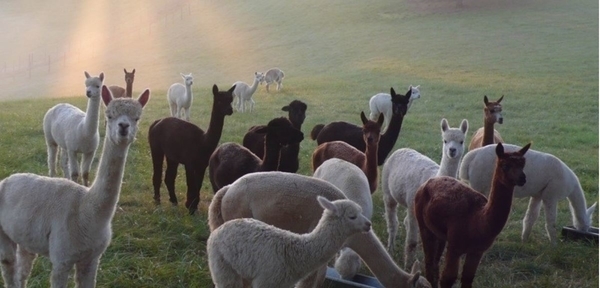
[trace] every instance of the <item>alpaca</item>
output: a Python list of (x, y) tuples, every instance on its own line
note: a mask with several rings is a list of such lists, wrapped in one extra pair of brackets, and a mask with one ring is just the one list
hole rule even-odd
[(399, 203), (407, 208), (404, 223), (406, 234), (404, 260), (404, 267), (411, 265), (415, 258), (415, 252), (418, 242), (418, 227), (414, 212), (414, 198), (418, 187), (432, 177), (439, 176), (447, 176), (456, 178), (464, 148), (464, 142), (468, 129), (468, 121), (463, 119), (459, 128), (450, 128), (445, 117), (440, 123), (442, 139), (442, 155), (440, 166), (426, 156), (412, 149), (404, 148), (397, 150), (388, 158), (383, 167), (382, 174), (382, 188), (388, 234), (388, 250), (393, 256), (398, 225), (397, 207)]
[[(47, 161), (49, 169), (49, 177), (56, 177), (57, 155), (60, 149), (62, 169), (65, 177), (77, 182), (79, 177), (79, 170), (81, 170), (82, 182), (84, 186), (88, 186), (89, 178), (89, 173), (95, 153), (99, 144), (99, 134), (98, 130), (99, 122), (99, 110), (102, 84), (104, 79), (104, 74), (102, 73), (97, 77), (91, 77), (86, 70), (84, 73), (86, 77), (86, 95), (88, 99), (86, 112), (81, 111), (80, 109), (70, 104), (64, 103), (57, 104), (48, 110), (43, 119), (43, 127), (48, 156)], [(79, 167), (78, 158), (78, 154), (82, 154), (81, 169)]]
[(229, 221), (212, 231), (207, 241), (207, 252), (209, 266), (212, 278), (217, 287), (243, 287), (243, 281), (249, 281), (253, 287), (290, 287), (317, 268), (325, 264), (342, 246), (347, 238), (355, 234), (368, 232), (371, 228), (371, 223), (362, 213), (362, 207), (350, 200), (344, 199), (331, 202), (324, 197), (317, 195), (317, 200), (324, 211), (316, 227), (309, 233), (301, 235), (272, 226), (258, 220), (249, 218), (236, 219)]
[[(381, 135), (379, 143), (377, 159), (379, 166), (383, 165), (386, 158), (393, 148), (399, 135), (405, 114), (406, 114), (412, 93), (412, 88), (404, 95), (396, 94), (392, 87), (390, 93), (393, 104), (393, 113), (387, 129), (385, 133)], [(326, 125), (320, 124), (316, 125), (311, 132), (311, 139), (316, 140), (318, 145), (327, 142), (339, 140), (347, 143), (363, 152), (366, 150), (366, 145), (363, 139), (362, 127), (346, 122), (340, 121), (330, 123)]]
[(131, 98), (132, 96), (132, 85), (134, 81), (135, 73), (135, 69), (132, 70), (132, 72), (126, 72), (128, 71), (124, 68), (126, 87), (127, 88), (123, 88), (119, 86), (115, 85), (110, 86), (108, 87), (112, 94), (114, 98), (118, 98), (127, 97)]
[(481, 147), (488, 145), (497, 143), (504, 142), (501, 137), (499, 132), (493, 128), (495, 123), (501, 124), (503, 123), (502, 108), (501, 102), (504, 96), (503, 94), (498, 100), (494, 102), (490, 102), (486, 96), (484, 96), (484, 127), (478, 129), (472, 137), (468, 150), (469, 151)]
[[(573, 225), (580, 231), (586, 231), (590, 228), (594, 211), (597, 203), (586, 209), (587, 205), (584, 193), (576, 175), (563, 161), (553, 155), (531, 149), (526, 155), (527, 163), (524, 170), (528, 177), (528, 181), (524, 186), (514, 188), (514, 198), (531, 197), (527, 211), (523, 220), (522, 241), (528, 240), (533, 224), (538, 218), (542, 202), (544, 206), (546, 221), (546, 232), (552, 244), (558, 241), (556, 227), (557, 202), (567, 197), (570, 204)], [(469, 183), (472, 188), (486, 195), (489, 194), (492, 174), (493, 149), (487, 146), (468, 152), (465, 156), (460, 169), (460, 179)], [(510, 151), (518, 150), (517, 146), (505, 144), (505, 150)]]
[(216, 84), (212, 87), (213, 99), (213, 104), (209, 126), (206, 132), (193, 124), (173, 117), (169, 117), (157, 120), (149, 126), (148, 138), (153, 165), (153, 175), (154, 199), (156, 204), (160, 204), (160, 193), (163, 159), (166, 159), (167, 165), (164, 181), (169, 193), (169, 200), (173, 205), (177, 205), (177, 198), (175, 194), (175, 179), (177, 175), (177, 168), (179, 164), (185, 165), (187, 184), (187, 197), (185, 205), (191, 215), (198, 209), (200, 191), (210, 156), (217, 146), (221, 137), (225, 116), (234, 114), (231, 104), (233, 99), (233, 91), (236, 87), (232, 87), (227, 91), (219, 91)]
[(265, 72), (264, 74), (264, 78), (262, 82), (261, 80), (261, 84), (266, 81), (266, 91), (269, 92), (269, 86), (273, 83), (277, 83), (277, 91), (280, 91), (283, 86), (282, 83), (284, 77), (285, 77), (284, 73), (281, 69), (277, 68), (272, 68)]
[(78, 287), (94, 287), (100, 258), (110, 243), (111, 237), (111, 223), (119, 197), (128, 150), (136, 135), (143, 107), (149, 102), (150, 91), (146, 89), (137, 100), (126, 98), (113, 99), (107, 87), (102, 85), (102, 99), (107, 106), (106, 115), (108, 123), (97, 175), (94, 181), (89, 188), (65, 179), (45, 177), (27, 173), (14, 174), (0, 182), (0, 262), (2, 266), (2, 274), (6, 287), (26, 287), (26, 282), (37, 254), (47, 256), (52, 264), (51, 287), (67, 287), (69, 272), (74, 265), (76, 269), (75, 280)]
[(209, 161), (209, 177), (214, 193), (224, 186), (232, 183), (243, 175), (259, 171), (277, 171), (280, 163), (280, 152), (283, 147), (294, 143), (298, 143), (303, 140), (303, 133), (293, 127), (290, 121), (284, 117), (280, 117), (270, 121), (267, 126), (254, 132), (265, 134), (263, 148), (264, 146), (264, 158), (259, 158), (246, 148), (236, 143), (231, 142), (220, 145), (212, 154)]
[(183, 118), (185, 112), (185, 120), (189, 122), (190, 116), (190, 108), (192, 104), (193, 96), (191, 87), (193, 83), (193, 78), (192, 73), (186, 74), (180, 73), (180, 74), (184, 81), (184, 84), (179, 83), (175, 83), (170, 86), (167, 93), (167, 97), (172, 117)]
[[(299, 166), (299, 161), (298, 157), (300, 148), (300, 143), (291, 143), (286, 146), (281, 148), (280, 161), (278, 171), (297, 173)], [(252, 126), (245, 135), (243, 139), (243, 146), (247, 148), (262, 160), (264, 154), (264, 133), (257, 133), (255, 131), (267, 126), (261, 125), (256, 126)], [(294, 100), (282, 108), (282, 111), (288, 111), (288, 118), (291, 122), (293, 127), (298, 130), (301, 130), (301, 127), (304, 122), (306, 115), (307, 105), (303, 102), (298, 100)]]
[[(257, 172), (245, 175), (231, 184), (220, 189), (214, 196), (209, 207), (208, 218), (211, 232), (228, 220), (250, 217), (295, 233), (308, 233), (316, 226), (322, 214), (322, 209), (316, 201), (316, 196), (320, 195), (331, 201), (346, 198), (342, 192), (332, 184), (313, 177), (283, 172)], [(373, 231), (366, 234), (357, 234), (348, 239), (345, 245), (355, 251), (363, 260), (368, 267), (385, 287), (431, 287), (418, 270), (418, 263), (410, 274), (400, 269), (389, 255)], [(322, 266), (316, 273), (302, 280), (302, 285), (296, 287), (314, 287), (323, 283), (326, 267)], [(312, 282), (313, 286), (304, 286)]]
[(316, 148), (312, 155), (313, 172), (326, 160), (332, 158), (339, 158), (350, 162), (354, 164), (362, 170), (368, 178), (371, 194), (375, 192), (377, 188), (377, 179), (378, 175), (377, 158), (378, 147), (380, 136), (381, 126), (384, 120), (381, 114), (377, 122), (368, 120), (363, 112), (361, 112), (361, 119), (363, 123), (363, 140), (366, 144), (366, 149), (364, 153), (342, 141), (335, 141), (323, 143)]
[(250, 102), (249, 112), (252, 112), (254, 108), (255, 102), (252, 97), (258, 86), (259, 82), (263, 79), (264, 75), (256, 71), (254, 75), (254, 80), (252, 86), (250, 86), (244, 82), (238, 81), (232, 84), (236, 87), (234, 91), (234, 100), (237, 99), (237, 112), (246, 112), (246, 102)]
[[(370, 113), (369, 118), (375, 122), (381, 113), (385, 116), (385, 121), (382, 127), (382, 134), (386, 131), (392, 116), (392, 106), (391, 95), (387, 93), (378, 93), (370, 98), (369, 105), (370, 109)], [(409, 90), (411, 90), (411, 97), (407, 106), (407, 112), (414, 100), (419, 99), (421, 95), (419, 89), (420, 85), (414, 86), (409, 86)]]
[[(314, 172), (313, 177), (324, 180), (332, 184), (345, 194), (345, 196), (356, 203), (362, 208), (363, 214), (367, 219), (371, 220), (373, 211), (372, 197), (370, 192), (369, 183), (363, 171), (353, 164), (344, 160), (336, 158), (331, 158), (322, 163)], [(351, 248), (343, 248), (340, 252), (335, 262), (335, 268), (344, 279), (351, 279), (357, 274), (361, 267), (361, 259)]]
[(457, 277), (460, 257), (466, 254), (462, 272), (461, 287), (466, 288), (471, 287), (478, 266), (484, 252), (491, 247), (495, 239), (505, 225), (511, 209), (514, 186), (523, 186), (526, 182), (526, 176), (523, 171), (526, 161), (524, 155), (530, 147), (531, 142), (516, 152), (505, 152), (502, 144), (498, 143), (495, 148), (497, 158), (492, 183), (492, 189), (488, 199), (480, 193), (454, 178), (445, 176), (431, 178), (418, 189), (415, 196), (415, 212), (418, 223), (424, 252), (426, 268), (426, 278), (437, 288), (439, 273), (439, 262), (446, 245), (445, 266), (439, 283), (442, 288), (451, 288)]

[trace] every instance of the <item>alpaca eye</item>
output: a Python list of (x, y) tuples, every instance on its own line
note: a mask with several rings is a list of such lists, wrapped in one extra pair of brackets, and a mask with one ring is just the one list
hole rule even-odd
[(463, 143), (463, 141), (460, 141), (461, 146)]
[(139, 121), (139, 118), (135, 118), (134, 121), (137, 122)]
[(354, 215), (349, 217), (351, 220), (355, 220), (357, 217), (358, 216)]
[(447, 144), (447, 140), (442, 141), (445, 143), (443, 144)]

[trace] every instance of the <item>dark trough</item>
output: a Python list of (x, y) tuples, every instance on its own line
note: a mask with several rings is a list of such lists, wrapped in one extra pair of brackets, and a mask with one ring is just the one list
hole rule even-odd
[(587, 232), (578, 230), (573, 226), (564, 226), (561, 233), (563, 237), (563, 238), (571, 240), (587, 240), (593, 242), (597, 244), (599, 239), (599, 229), (596, 227), (590, 227), (590, 228)]
[(338, 272), (332, 267), (328, 267), (325, 280), (324, 287), (331, 288), (383, 288), (383, 286), (376, 278), (360, 274), (356, 275), (351, 281), (342, 279)]

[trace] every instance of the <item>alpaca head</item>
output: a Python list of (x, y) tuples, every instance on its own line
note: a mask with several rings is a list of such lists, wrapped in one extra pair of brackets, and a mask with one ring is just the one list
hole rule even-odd
[(293, 127), (292, 123), (288, 119), (284, 117), (280, 117), (271, 120), (266, 126), (259, 129), (255, 130), (256, 133), (266, 133), (265, 141), (276, 141), (280, 147), (292, 144), (301, 142), (303, 139), (303, 133), (299, 130)]
[(331, 201), (327, 200), (325, 197), (317, 196), (317, 199), (322, 208), (324, 208), (324, 215), (331, 217), (340, 223), (345, 229), (346, 235), (351, 235), (362, 232), (363, 233), (369, 232), (371, 227), (371, 223), (362, 213), (361, 207), (353, 201), (346, 199)]
[(443, 143), (443, 154), (447, 157), (452, 158), (456, 158), (461, 159), (464, 149), (464, 142), (468, 129), (468, 121), (464, 118), (461, 123), (460, 128), (450, 128), (448, 122), (444, 117), (441, 122), (441, 128)]
[(497, 163), (497, 167), (499, 167), (502, 172), (502, 177), (501, 181), (508, 185), (514, 185), (521, 186), (525, 185), (526, 181), (526, 176), (523, 171), (525, 164), (525, 159), (524, 154), (527, 152), (531, 145), (531, 143), (529, 143), (518, 151), (514, 152), (505, 153), (502, 143), (498, 143), (496, 147)]
[(396, 94), (395, 89), (394, 91), (393, 86), (390, 90), (391, 100), (392, 101), (393, 113), (395, 115), (399, 115), (403, 117), (406, 114), (410, 100), (412, 96), (412, 88), (407, 91), (406, 95)]
[(289, 119), (296, 128), (300, 128), (304, 121), (307, 108), (307, 106), (304, 102), (297, 100), (293, 100), (289, 105), (282, 107), (282, 111), (287, 111), (288, 113), (288, 117)]
[(233, 101), (233, 92), (236, 86), (237, 85), (233, 85), (229, 90), (225, 91), (219, 91), (219, 89), (215, 83), (212, 90), (213, 94), (213, 110), (223, 115), (233, 115), (233, 109), (231, 105)]
[(102, 98), (106, 106), (106, 112), (105, 110), (107, 126), (106, 137), (112, 141), (116, 145), (128, 145), (132, 143), (137, 133), (138, 127), (138, 122), (142, 113), (142, 110), (149, 100), (150, 96), (150, 90), (147, 89), (135, 100), (131, 98), (118, 98), (114, 99), (109, 89), (104, 85), (102, 85)]
[(103, 82), (104, 78), (104, 74), (102, 73), (97, 77), (91, 77), (87, 71), (84, 71), (84, 72), (86, 79), (85, 83), (86, 89), (86, 95), (88, 98), (92, 98), (99, 99), (101, 93), (101, 89)]
[(192, 73), (187, 74), (180, 73), (180, 74), (184, 81), (184, 84), (189, 87), (193, 84), (193, 78)]
[(369, 120), (365, 115), (362, 110), (360, 114), (363, 125), (362, 129), (363, 135), (363, 139), (367, 145), (367, 146), (376, 145), (378, 144), (380, 139), (381, 127), (384, 121), (384, 117), (383, 113), (380, 114), (377, 122)]
[(126, 72), (128, 71), (124, 68), (125, 77), (125, 81), (128, 85), (132, 85), (132, 84), (134, 81), (135, 73), (135, 69), (132, 70), (132, 72)]
[(411, 98), (410, 99), (411, 101), (417, 99), (419, 99), (421, 97), (419, 88), (420, 86), (421, 85), (413, 86), (412, 85), (408, 88), (411, 94)]
[(503, 100), (503, 95), (496, 101), (489, 101), (486, 95), (484, 97), (484, 112), (486, 121), (490, 121), (492, 123), (497, 123), (502, 124), (503, 122), (502, 109), (502, 105), (499, 103)]
[(255, 72), (254, 79), (255, 83), (256, 82), (262, 83), (264, 80), (264, 73), (260, 72)]
[(409, 281), (410, 287), (419, 288), (430, 288), (432, 287), (430, 283), (428, 282), (426, 278), (421, 276), (421, 265), (420, 263), (417, 259), (413, 264), (411, 270), (410, 275), (411, 273), (411, 277)]

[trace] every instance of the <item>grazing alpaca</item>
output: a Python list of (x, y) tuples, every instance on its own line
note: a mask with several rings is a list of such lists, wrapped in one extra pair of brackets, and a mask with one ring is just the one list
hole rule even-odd
[(166, 159), (167, 165), (164, 182), (169, 192), (169, 199), (172, 204), (177, 205), (177, 198), (175, 194), (175, 179), (177, 175), (177, 168), (179, 164), (185, 165), (187, 185), (187, 197), (185, 205), (191, 215), (198, 209), (200, 191), (210, 156), (217, 146), (221, 137), (225, 116), (234, 113), (231, 105), (233, 98), (232, 94), (235, 87), (231, 87), (227, 92), (219, 91), (216, 84), (212, 88), (213, 98), (213, 104), (209, 126), (206, 132), (193, 124), (173, 117), (169, 117), (157, 120), (149, 127), (148, 138), (153, 164), (153, 175), (154, 199), (156, 203), (160, 204), (160, 193), (163, 159)]
[(293, 143), (298, 143), (303, 140), (303, 133), (293, 127), (290, 121), (287, 118), (281, 117), (270, 121), (266, 127), (255, 132), (265, 134), (263, 147), (264, 151), (264, 157), (260, 159), (246, 148), (236, 143), (225, 143), (219, 146), (212, 154), (209, 161), (209, 177), (214, 193), (224, 186), (232, 183), (245, 174), (261, 171), (277, 171), (280, 163), (280, 152), (283, 147)]
[(370, 231), (371, 223), (366, 217), (361, 214), (362, 210), (359, 205), (350, 200), (344, 199), (331, 202), (324, 197), (317, 195), (317, 200), (324, 211), (316, 227), (309, 233), (300, 235), (267, 224), (258, 220), (249, 218), (234, 219), (225, 223), (210, 233), (207, 243), (208, 262), (212, 278), (217, 287), (227, 288), (244, 287), (244, 281), (250, 282), (253, 287), (290, 287), (317, 268), (325, 264), (342, 246), (347, 238), (353, 235)]
[[(527, 211), (523, 220), (522, 241), (528, 240), (533, 224), (538, 218), (542, 202), (545, 210), (547, 236), (553, 244), (558, 241), (556, 229), (557, 204), (560, 199), (568, 198), (571, 212), (573, 225), (580, 231), (588, 231), (592, 222), (592, 218), (597, 202), (587, 209), (585, 196), (580, 183), (574, 172), (563, 162), (553, 155), (534, 150), (530, 150), (525, 157), (527, 161), (524, 170), (529, 181), (523, 186), (514, 188), (514, 198), (531, 197)], [(460, 169), (460, 179), (469, 183), (472, 188), (486, 195), (489, 194), (493, 169), (493, 147), (487, 146), (468, 152), (465, 156)], [(514, 145), (506, 144), (504, 146), (506, 151), (515, 151), (519, 148)]]
[(14, 174), (0, 182), (0, 262), (2, 266), (2, 274), (6, 287), (25, 287), (37, 253), (48, 257), (52, 264), (51, 287), (67, 287), (69, 272), (74, 264), (76, 268), (75, 279), (78, 287), (94, 287), (100, 258), (111, 241), (111, 221), (114, 215), (120, 192), (128, 150), (136, 135), (142, 110), (149, 100), (150, 94), (149, 90), (145, 90), (136, 101), (129, 98), (112, 99), (110, 92), (106, 86), (102, 86), (102, 97), (107, 107), (106, 114), (108, 121), (106, 135), (96, 178), (89, 188), (80, 185), (65, 179), (45, 177), (27, 173)]
[(88, 100), (86, 112), (81, 111), (80, 109), (70, 104), (64, 103), (58, 104), (49, 109), (44, 117), (43, 123), (43, 127), (47, 148), (48, 157), (47, 161), (49, 169), (49, 177), (56, 177), (57, 155), (60, 149), (62, 169), (65, 177), (77, 182), (79, 177), (79, 164), (77, 158), (78, 154), (82, 154), (81, 168), (82, 182), (84, 186), (88, 186), (89, 173), (93, 159), (99, 143), (99, 134), (98, 130), (99, 120), (99, 110), (102, 84), (104, 79), (104, 74), (102, 73), (97, 77), (91, 77), (88, 72), (84, 72), (86, 79), (85, 83)]
[(273, 83), (277, 83), (277, 91), (280, 91), (283, 86), (282, 83), (284, 77), (285, 77), (284, 73), (281, 69), (277, 68), (272, 68), (265, 72), (263, 81), (260, 81), (262, 85), (262, 82), (266, 82), (266, 91), (269, 92), (269, 86)]
[[(378, 93), (370, 98), (369, 105), (370, 109), (370, 113), (369, 118), (375, 122), (381, 113), (385, 116), (385, 121), (382, 127), (382, 132), (386, 131), (392, 116), (393, 112), (392, 106), (391, 95), (387, 93)], [(412, 85), (408, 87), (411, 92), (411, 97), (407, 106), (407, 112), (410, 107), (413, 101), (420, 98), (419, 85), (413, 87)]]
[(180, 74), (184, 81), (184, 84), (178, 83), (172, 84), (168, 90), (167, 96), (169, 104), (172, 117), (184, 118), (183, 114), (185, 113), (185, 120), (189, 122), (190, 116), (190, 108), (192, 103), (193, 97), (192, 90), (193, 78), (192, 73), (186, 74), (180, 73)]
[[(332, 158), (322, 163), (314, 172), (313, 177), (324, 180), (332, 184), (344, 193), (345, 197), (357, 203), (362, 208), (363, 214), (367, 219), (371, 220), (373, 209), (372, 199), (368, 180), (363, 171), (353, 164), (344, 160), (336, 158)], [(335, 262), (335, 268), (344, 279), (351, 279), (357, 274), (361, 267), (361, 259), (352, 249), (345, 247), (340, 252)]]
[(515, 186), (523, 186), (526, 182), (526, 177), (523, 171), (526, 160), (524, 156), (531, 144), (528, 144), (517, 152), (505, 153), (502, 144), (498, 143), (495, 148), (497, 157), (491, 191), (489, 199), (456, 179), (445, 176), (431, 178), (417, 190), (415, 198), (415, 211), (421, 236), (424, 252), (426, 268), (426, 277), (436, 288), (438, 284), (439, 270), (439, 261), (446, 246), (445, 267), (439, 283), (442, 288), (451, 288), (457, 277), (460, 257), (466, 254), (461, 281), (461, 287), (466, 288), (471, 287), (478, 266), (484, 252), (491, 247), (495, 239), (505, 225), (509, 215)]
[(477, 148), (497, 143), (504, 142), (501, 137), (499, 132), (494, 129), (494, 124), (496, 123), (503, 124), (502, 107), (501, 102), (504, 96), (501, 96), (496, 102), (490, 102), (486, 96), (484, 96), (484, 127), (478, 129), (473, 136), (470, 143), (468, 150), (470, 151)]
[(464, 142), (468, 129), (468, 123), (466, 119), (462, 120), (460, 128), (450, 128), (446, 119), (442, 119), (440, 124), (442, 137), (442, 155), (440, 166), (426, 156), (412, 149), (404, 148), (397, 150), (388, 158), (383, 167), (382, 174), (382, 188), (388, 234), (388, 252), (393, 255), (398, 225), (397, 207), (399, 203), (407, 209), (404, 224), (406, 231), (404, 262), (405, 268), (412, 264), (415, 258), (415, 252), (418, 242), (418, 226), (414, 212), (414, 199), (417, 189), (431, 177), (440, 176), (448, 176), (456, 179), (464, 149)]
[[(214, 196), (209, 207), (208, 218), (211, 232), (227, 221), (234, 219), (250, 217), (295, 233), (308, 233), (316, 226), (322, 214), (322, 209), (316, 200), (316, 196), (322, 196), (331, 201), (346, 198), (342, 192), (332, 184), (316, 178), (291, 173), (279, 172), (258, 172), (245, 175), (233, 183), (220, 189)], [(373, 231), (366, 234), (357, 234), (348, 239), (346, 244), (360, 256), (368, 267), (385, 287), (418, 287), (422, 288), (431, 287), (417, 269), (413, 270), (410, 274), (400, 269), (389, 255)], [(302, 285), (296, 287), (312, 287), (323, 284), (326, 267), (323, 266), (316, 272), (302, 280)], [(419, 268), (417, 263), (414, 268)], [(304, 286), (310, 284), (314, 286)]]
[[(326, 125), (320, 124), (316, 125), (311, 132), (311, 139), (316, 140), (319, 145), (326, 142), (337, 141), (343, 141), (363, 152), (366, 150), (366, 145), (363, 139), (362, 127), (346, 122), (339, 121), (330, 123)], [(388, 127), (385, 133), (381, 135), (379, 143), (377, 159), (379, 165), (383, 165), (386, 158), (393, 148), (396, 142), (401, 129), (402, 123), (408, 107), (412, 93), (412, 89), (408, 91), (405, 95), (396, 94), (393, 88), (391, 88), (390, 95), (392, 96), (393, 108), (393, 113)]]
[(312, 155), (313, 172), (326, 160), (332, 158), (337, 158), (345, 160), (354, 164), (362, 170), (368, 178), (371, 194), (375, 192), (377, 188), (377, 179), (378, 173), (377, 160), (378, 148), (380, 140), (380, 131), (384, 116), (380, 115), (377, 122), (368, 120), (363, 112), (361, 112), (361, 119), (363, 123), (363, 140), (366, 144), (366, 149), (364, 153), (344, 142), (338, 141), (327, 142), (320, 145), (316, 148)]
[(246, 112), (246, 102), (250, 102), (249, 112), (253, 111), (255, 103), (252, 97), (257, 88), (259, 83), (264, 76), (263, 73), (255, 72), (254, 79), (252, 86), (250, 86), (242, 81), (238, 81), (232, 84), (236, 87), (233, 93), (235, 98), (237, 98), (237, 112)]
[[(300, 143), (291, 143), (281, 149), (280, 160), (278, 171), (297, 173), (299, 166), (299, 161), (298, 157), (300, 148)], [(262, 160), (264, 154), (264, 133), (257, 133), (256, 131), (267, 126), (261, 125), (252, 126), (245, 135), (243, 139), (243, 146), (247, 148)], [(286, 106), (282, 107), (282, 111), (288, 111), (288, 118), (295, 129), (300, 130), (305, 118), (307, 106), (304, 102), (298, 100), (294, 100)]]
[(134, 81), (135, 73), (135, 69), (132, 70), (132, 72), (128, 72), (124, 68), (126, 87), (126, 89), (116, 85), (113, 85), (108, 87), (112, 94), (114, 98), (118, 98), (127, 97), (131, 98), (132, 96), (132, 85)]

